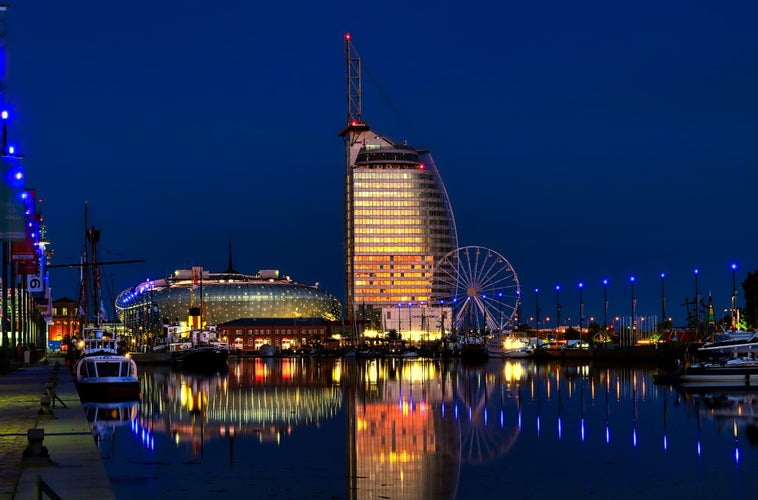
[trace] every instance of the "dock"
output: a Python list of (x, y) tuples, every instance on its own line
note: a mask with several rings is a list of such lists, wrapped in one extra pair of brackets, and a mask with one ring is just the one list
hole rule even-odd
[(0, 499), (11, 499), (62, 498), (66, 499), (83, 498), (116, 499), (71, 374), (63, 359), (50, 357), (30, 365), (23, 365), (0, 377)]

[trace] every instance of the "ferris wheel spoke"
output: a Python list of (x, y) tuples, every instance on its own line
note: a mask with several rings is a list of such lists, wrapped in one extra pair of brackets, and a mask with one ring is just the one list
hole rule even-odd
[(460, 328), (467, 324), (469, 328), (501, 329), (513, 322), (520, 299), (519, 294), (520, 286), (517, 275), (510, 262), (497, 252), (483, 247), (470, 246), (456, 249), (445, 256), (435, 265), (431, 280), (432, 298), (437, 299), (434, 303), (451, 308), (456, 328)]

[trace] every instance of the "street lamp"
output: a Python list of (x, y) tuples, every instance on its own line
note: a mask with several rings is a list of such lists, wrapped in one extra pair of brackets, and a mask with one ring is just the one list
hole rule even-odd
[(517, 297), (516, 320), (516, 325), (518, 326), (520, 325), (521, 315), (521, 304), (520, 289), (517, 289), (516, 292)]
[(503, 328), (503, 322), (502, 301), (502, 292), (498, 292), (499, 315), (499, 317), (500, 315), (498, 332), (502, 332)]
[(632, 313), (630, 326), (631, 330), (631, 346), (634, 346), (636, 342), (635, 333), (636, 317), (635, 319), (636, 311), (636, 299), (634, 291), (635, 276), (630, 276), (629, 280), (631, 285), (631, 313)]
[(699, 311), (700, 313), (700, 306), (699, 308), (700, 298), (698, 284), (699, 269), (694, 269), (695, 293), (695, 324), (696, 332), (699, 327), (700, 319)]
[(580, 339), (581, 337), (584, 317), (583, 304), (583, 289), (584, 285), (583, 281), (578, 283), (579, 295), (579, 327)]
[(732, 328), (737, 331), (739, 320), (739, 315), (736, 306), (736, 298), (737, 294), (736, 283), (736, 272), (737, 266), (736, 262), (731, 264), (732, 274), (732, 285), (733, 285), (731, 305), (732, 309)]
[(411, 336), (412, 328), (412, 315), (411, 308), (413, 304), (412, 302), (409, 302), (408, 305), (409, 326), (408, 333), (409, 331), (409, 340), (412, 340), (410, 336)]
[(560, 325), (560, 314), (561, 310), (560, 297), (560, 285), (555, 285), (556, 295), (556, 327), (555, 332), (557, 335)]
[(536, 312), (535, 316), (536, 322), (536, 329), (539, 333), (540, 325), (540, 318), (539, 297), (539, 289), (535, 287), (535, 302)]
[(607, 312), (608, 308), (607, 291), (608, 279), (603, 279), (602, 283), (603, 285), (603, 291), (604, 311), (603, 330), (605, 333), (607, 326)]
[(398, 336), (400, 336), (401, 328), (401, 304), (399, 301), (397, 305), (398, 309), (398, 317), (397, 321), (398, 325), (398, 332), (397, 330)]
[(660, 275), (661, 281), (661, 304), (662, 310), (661, 321), (665, 321), (666, 315), (666, 308), (665, 291), (665, 287), (664, 283), (665, 279), (665, 273), (661, 273)]

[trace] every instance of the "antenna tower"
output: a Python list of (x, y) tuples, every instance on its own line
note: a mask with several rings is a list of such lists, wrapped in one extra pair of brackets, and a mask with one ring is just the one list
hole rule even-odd
[(358, 125), (363, 123), (361, 113), (361, 62), (360, 57), (352, 44), (350, 33), (345, 33), (345, 54), (347, 69), (347, 96), (348, 126)]

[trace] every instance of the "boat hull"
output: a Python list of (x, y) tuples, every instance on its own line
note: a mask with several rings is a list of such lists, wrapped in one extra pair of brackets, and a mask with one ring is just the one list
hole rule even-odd
[(196, 348), (186, 349), (179, 351), (172, 352), (172, 361), (175, 367), (185, 370), (210, 373), (221, 370), (226, 369), (229, 352), (227, 349), (223, 349), (202, 347), (203, 348)]
[(137, 375), (137, 366), (133, 359), (121, 355), (105, 354), (91, 354), (87, 355), (85, 350), (85, 355), (77, 362), (73, 370), (76, 388), (82, 401), (95, 402), (112, 402), (133, 401), (139, 399), (140, 393), (140, 385)]
[(140, 385), (138, 380), (85, 380), (76, 381), (76, 387), (80, 397), (83, 402), (118, 402), (135, 401), (139, 399), (140, 395)]
[(507, 358), (528, 358), (532, 356), (531, 350), (527, 348), (522, 348), (524, 349), (506, 350), (487, 349), (487, 356), (490, 358), (506, 359)]
[(682, 373), (678, 374), (673, 377), (673, 383), (686, 388), (749, 388), (753, 387), (758, 388), (758, 366), (754, 365), (748, 366), (711, 365), (707, 366), (691, 366), (685, 369)]

